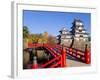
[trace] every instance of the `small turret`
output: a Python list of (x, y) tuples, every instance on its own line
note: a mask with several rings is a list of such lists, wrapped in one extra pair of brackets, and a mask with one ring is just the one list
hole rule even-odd
[(60, 33), (60, 35), (58, 35), (58, 40), (59, 42), (58, 43), (62, 45), (69, 46), (70, 46), (72, 40), (72, 36), (70, 32), (64, 27), (59, 31)]

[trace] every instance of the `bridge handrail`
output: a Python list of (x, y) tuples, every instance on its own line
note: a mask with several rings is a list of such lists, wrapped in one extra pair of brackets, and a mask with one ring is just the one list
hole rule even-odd
[(50, 68), (53, 68), (62, 63), (60, 62), (62, 61), (58, 61), (57, 63), (50, 66)]
[[(57, 49), (61, 51), (62, 50), (62, 46), (60, 45), (54, 45), (46, 44), (36, 43), (32, 43), (34, 44), (29, 44), (30, 47), (46, 47), (54, 57), (59, 56), (59, 54), (57, 53), (60, 53), (55, 50), (51, 50), (51, 48), (59, 48)], [(73, 48), (67, 47), (66, 50), (67, 50), (67, 54), (69, 54), (81, 60), (85, 61), (86, 59), (86, 52)], [(56, 52), (55, 53), (55, 51), (56, 51)]]
[(44, 46), (50, 53), (51, 54), (55, 57), (57, 56), (49, 49), (49, 48)]
[(74, 49), (70, 48), (67, 48), (67, 51), (74, 53), (75, 53), (81, 56), (85, 56), (85, 52)]
[(44, 45), (44, 47), (48, 48), (50, 52), (52, 52), (57, 56), (61, 55), (59, 54), (58, 53), (58, 52), (54, 50), (52, 50), (53, 48), (53, 46), (51, 46), (47, 44), (48, 45)]
[(54, 62), (54, 61), (59, 59), (60, 57), (61, 59), (61, 55), (58, 56), (46, 63), (41, 65), (43, 67), (45, 67)]

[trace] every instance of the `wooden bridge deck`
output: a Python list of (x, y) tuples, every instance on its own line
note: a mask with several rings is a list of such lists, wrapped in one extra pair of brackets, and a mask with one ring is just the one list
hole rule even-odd
[(77, 61), (69, 59), (66, 59), (67, 63), (67, 67), (79, 67), (90, 66), (90, 64), (88, 64)]

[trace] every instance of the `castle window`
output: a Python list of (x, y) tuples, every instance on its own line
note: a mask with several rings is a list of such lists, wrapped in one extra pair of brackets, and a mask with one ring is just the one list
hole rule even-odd
[(82, 30), (79, 30), (79, 32), (82, 32)]
[(64, 31), (63, 33), (62, 31), (62, 34), (66, 34), (68, 33)]
[(83, 37), (83, 35), (80, 35), (80, 37)]

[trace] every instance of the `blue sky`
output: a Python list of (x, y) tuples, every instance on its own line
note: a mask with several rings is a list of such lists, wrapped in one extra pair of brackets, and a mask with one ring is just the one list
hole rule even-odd
[(63, 27), (66, 27), (70, 32), (72, 24), (72, 23), (75, 18), (77, 18), (81, 19), (84, 23), (85, 29), (86, 29), (88, 33), (90, 33), (91, 23), (91, 14), (89, 13), (83, 13), (67, 12), (59, 12), (43, 11), (38, 11), (28, 10), (24, 10), (23, 13), (23, 26), (27, 26), (28, 27), (30, 32), (33, 33), (42, 33), (46, 31), (51, 35), (57, 36), (59, 34), (59, 30)]

